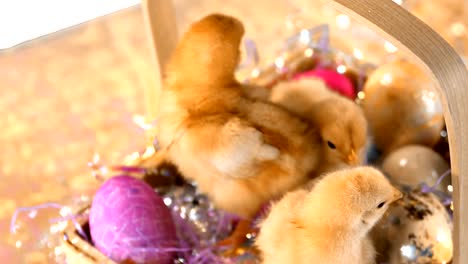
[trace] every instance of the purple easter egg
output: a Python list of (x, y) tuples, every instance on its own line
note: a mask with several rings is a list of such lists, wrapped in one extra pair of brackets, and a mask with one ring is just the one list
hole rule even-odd
[(152, 263), (165, 264), (172, 263), (174, 256), (174, 248), (178, 246), (175, 227), (171, 214), (160, 196), (156, 194), (152, 188), (141, 180), (128, 176), (116, 176), (106, 181), (95, 194), (90, 212), (89, 221), (91, 236), (96, 248), (113, 260), (119, 262), (126, 260), (130, 260), (136, 263), (143, 263), (148, 264)]
[(352, 83), (350, 79), (346, 76), (337, 72), (334, 70), (322, 68), (316, 69), (300, 73), (295, 75), (293, 79), (311, 78), (312, 77), (322, 79), (329, 88), (351, 99), (355, 99), (355, 91)]

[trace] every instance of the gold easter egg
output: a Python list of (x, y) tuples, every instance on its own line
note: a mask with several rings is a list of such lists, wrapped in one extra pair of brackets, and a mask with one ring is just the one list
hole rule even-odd
[(433, 82), (416, 66), (404, 60), (398, 60), (381, 66), (371, 73), (364, 87), (365, 98), (362, 102), (365, 115), (368, 120), (371, 132), (375, 142), (379, 149), (386, 153), (399, 147), (411, 144), (421, 144), (431, 147), (437, 142), (440, 137), (440, 133), (444, 126), (443, 111), (440, 100), (435, 90)]
[(391, 179), (394, 183), (403, 186), (408, 186), (413, 188), (418, 187), (422, 182), (429, 186), (437, 185), (436, 189), (446, 192), (448, 192), (448, 187), (450, 184), (450, 176), (445, 176), (438, 185), (437, 182), (440, 177), (450, 169), (449, 164), (435, 151), (427, 147), (420, 145), (410, 145), (398, 149), (390, 153), (384, 160), (382, 164), (382, 169)]

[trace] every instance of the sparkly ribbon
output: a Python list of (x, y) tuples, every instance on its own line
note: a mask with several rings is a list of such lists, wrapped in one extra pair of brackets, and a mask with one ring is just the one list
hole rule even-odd
[(441, 183), (443, 179), (447, 177), (447, 176), (451, 174), (451, 169), (448, 169), (446, 172), (441, 175), (433, 186), (429, 186), (425, 184), (423, 184), (421, 191), (421, 192), (426, 193), (430, 192), (434, 192), (436, 187)]
[[(12, 217), (10, 224), (10, 233), (15, 234), (17, 230), (16, 225), (17, 220), (19, 213), (24, 212), (32, 212), (37, 211), (43, 209), (51, 208), (62, 209), (67, 207), (57, 203), (53, 203), (49, 202), (50, 203), (44, 203), (39, 205), (28, 207), (20, 207), (16, 209)], [(91, 241), (84, 231), (81, 226), (78, 222), (77, 219), (80, 215), (69, 215), (63, 218), (55, 218), (50, 220), (50, 222), (61, 222), (71, 220), (73, 223), (78, 233), (85, 239), (89, 242)]]
[[(433, 193), (439, 196), (439, 199), (441, 199), (441, 203), (445, 206), (447, 206), (451, 205), (453, 200), (452, 197), (443, 192), (436, 190), (436, 188), (442, 181), (445, 178), (451, 174), (451, 169), (448, 169), (446, 172), (441, 175), (433, 186), (429, 186), (425, 184), (422, 184), (421, 191), (423, 193)], [(450, 211), (450, 217), (454, 217)]]

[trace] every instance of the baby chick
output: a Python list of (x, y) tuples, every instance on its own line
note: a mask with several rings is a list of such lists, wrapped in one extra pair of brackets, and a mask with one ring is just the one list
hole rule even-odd
[(299, 190), (288, 194), (276, 204), (272, 206), (270, 213), (262, 224), (256, 243), (262, 254), (264, 264), (283, 263), (294, 263), (347, 264), (352, 263), (366, 264), (375, 263), (375, 252), (368, 233), (373, 226), (382, 216), (390, 204), (402, 197), (402, 193), (392, 186), (382, 173), (372, 167), (356, 167), (356, 168), (337, 171), (327, 174), (323, 179), (319, 181), (311, 191)]
[(367, 122), (363, 113), (359, 106), (350, 100), (327, 88), (325, 84), (322, 80), (315, 78), (309, 78), (279, 83), (273, 88), (270, 97), (271, 101), (280, 105), (311, 122), (312, 126), (319, 128), (322, 141), (322, 149), (324, 154), (319, 172), (329, 172), (343, 167), (346, 165), (361, 165), (366, 153), (367, 129)]
[(299, 115), (304, 116), (308, 114), (310, 106), (333, 96), (334, 95), (338, 95), (326, 87), (325, 82), (317, 78), (302, 78), (297, 80), (282, 81), (272, 87), (270, 95), (270, 100), (285, 107), (289, 110)]
[(208, 195), (217, 207), (248, 219), (252, 217), (264, 202), (278, 196), (306, 182), (309, 175), (318, 165), (322, 150), (319, 146), (321, 142), (318, 130), (281, 107), (272, 103), (257, 99), (255, 93), (249, 94), (244, 86), (235, 80), (234, 73), (240, 58), (239, 46), (244, 32), (243, 25), (236, 19), (225, 15), (216, 14), (208, 16), (193, 24), (178, 45), (168, 65), (160, 105), (160, 113), (158, 137), (160, 145), (170, 161), (177, 166), (182, 175), (196, 182), (200, 190)]

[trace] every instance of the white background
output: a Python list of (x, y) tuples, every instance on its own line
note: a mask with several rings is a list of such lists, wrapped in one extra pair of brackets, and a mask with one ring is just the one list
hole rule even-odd
[(101, 16), (138, 4), (140, 0), (0, 0), (0, 49), (5, 49), (29, 40), (58, 31), (62, 29), (88, 21), (97, 17)]

